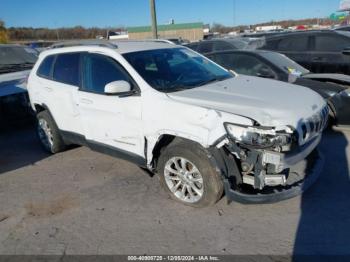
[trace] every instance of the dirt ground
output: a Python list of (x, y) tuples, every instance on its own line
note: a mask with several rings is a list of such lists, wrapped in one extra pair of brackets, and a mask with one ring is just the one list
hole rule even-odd
[(302, 196), (275, 204), (263, 205), (243, 205), (236, 203), (228, 205), (225, 198), (212, 207), (204, 209), (195, 209), (181, 205), (169, 199), (160, 187), (158, 178), (127, 162), (94, 152), (84, 147), (78, 147), (56, 155), (48, 155), (42, 150), (31, 126), (13, 128), (0, 133), (0, 254), (218, 254), (269, 254), (350, 254), (350, 202), (349, 163), (350, 152), (348, 144), (350, 133), (335, 131), (326, 131), (320, 148), (326, 158), (326, 164), (318, 182), (306, 193)]

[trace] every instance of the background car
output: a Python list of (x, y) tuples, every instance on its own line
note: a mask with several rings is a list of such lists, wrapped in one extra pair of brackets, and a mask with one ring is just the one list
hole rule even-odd
[(5, 125), (11, 121), (20, 119), (26, 117), (30, 114), (29, 100), (26, 88), (26, 81), (31, 69), (38, 58), (36, 50), (33, 49), (26, 46), (16, 45), (0, 45), (0, 125)]
[(348, 26), (341, 26), (334, 29), (334, 30), (339, 31), (350, 31), (350, 26), (346, 25)]
[[(184, 40), (180, 38), (174, 38), (164, 39), (161, 38), (157, 39), (148, 39), (144, 41), (158, 42), (170, 44), (179, 45), (183, 45), (187, 43), (189, 43), (189, 41), (188, 40)], [(117, 42), (119, 41), (114, 41)], [(111, 42), (113, 42), (112, 40)]]
[(259, 50), (251, 51), (234, 50), (230, 51), (215, 52), (207, 55), (207, 57), (226, 68), (241, 74), (274, 79), (295, 84), (304, 86), (310, 88), (318, 93), (327, 100), (331, 111), (332, 120), (338, 125), (350, 125), (350, 98), (349, 94), (350, 82), (350, 76), (337, 74), (314, 74), (300, 65), (290, 59), (284, 55), (275, 52)]
[(220, 51), (236, 49), (255, 49), (264, 45), (264, 39), (262, 38), (240, 38), (239, 37), (235, 38), (215, 39), (197, 42), (192, 43), (185, 45), (187, 47), (192, 49), (193, 50), (201, 53), (204, 54), (216, 51)]
[(313, 72), (322, 73), (337, 73), (350, 74), (350, 32), (330, 30), (321, 30), (319, 31), (306, 31), (289, 33), (285, 33), (277, 36), (267, 37), (265, 44), (261, 49), (275, 51), (282, 53), (306, 68)]
[(33, 49), (34, 49), (39, 53), (47, 49), (53, 44), (56, 42), (54, 41), (33, 41), (26, 43), (26, 45)]

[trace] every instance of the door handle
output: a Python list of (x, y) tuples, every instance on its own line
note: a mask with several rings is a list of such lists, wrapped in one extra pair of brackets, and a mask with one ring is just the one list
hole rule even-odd
[(83, 98), (80, 100), (81, 103), (86, 104), (93, 104), (93, 101), (89, 99)]

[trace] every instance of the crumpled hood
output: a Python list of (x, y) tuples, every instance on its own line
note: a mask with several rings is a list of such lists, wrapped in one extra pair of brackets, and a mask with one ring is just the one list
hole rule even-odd
[(284, 126), (291, 126), (295, 128), (299, 128), (301, 122), (319, 112), (325, 105), (324, 99), (316, 93), (304, 87), (273, 80), (239, 75), (240, 76), (223, 81), (210, 84), (200, 87), (168, 94), (169, 97), (175, 100), (186, 103), (243, 116), (257, 121), (260, 125), (277, 127)]

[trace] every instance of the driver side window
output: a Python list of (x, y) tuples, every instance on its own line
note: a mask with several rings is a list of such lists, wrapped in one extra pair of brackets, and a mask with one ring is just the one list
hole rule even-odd
[(109, 57), (103, 55), (95, 54), (85, 54), (82, 59), (83, 67), (82, 65), (83, 75), (83, 80), (82, 91), (93, 92), (93, 93), (104, 94), (104, 89), (107, 84), (114, 81), (123, 80), (129, 82), (129, 78), (127, 74), (121, 66), (113, 59)]

